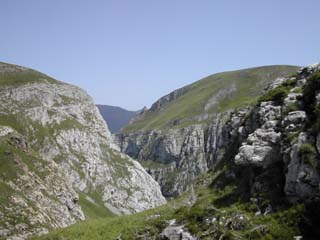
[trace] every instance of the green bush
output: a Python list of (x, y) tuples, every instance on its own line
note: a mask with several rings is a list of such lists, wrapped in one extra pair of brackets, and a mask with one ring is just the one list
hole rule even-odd
[(264, 95), (261, 98), (260, 96), (259, 102), (268, 101), (273, 101), (277, 103), (278, 104), (282, 104), (283, 102), (283, 101), (289, 92), (289, 88), (286, 86), (281, 85), (281, 86), (278, 87), (269, 91)]
[(318, 72), (307, 79), (307, 82), (303, 90), (303, 99), (304, 107), (308, 115), (310, 121), (309, 124), (314, 132), (316, 132), (316, 133), (320, 131), (320, 106), (316, 106), (316, 95), (320, 90), (320, 72)]
[(308, 165), (312, 166), (313, 169), (316, 169), (318, 164), (318, 162), (315, 156), (316, 155), (306, 155), (304, 159), (305, 163), (310, 164)]
[(302, 144), (299, 149), (299, 154), (302, 159), (303, 159), (304, 163), (308, 164), (314, 168), (316, 168), (318, 164), (317, 158), (316, 157), (316, 153), (317, 153), (315, 148), (312, 144), (308, 143), (304, 143), (306, 144)]
[(309, 78), (308, 77), (307, 82), (303, 90), (303, 100), (306, 108), (310, 111), (314, 111), (315, 105), (315, 100), (316, 92), (320, 90), (320, 73), (316, 73)]
[(309, 154), (316, 154), (316, 150), (314, 146), (312, 144), (308, 143), (305, 143), (301, 145), (299, 149), (299, 153), (300, 155)]
[(294, 76), (282, 84), (283, 86), (290, 87), (294, 87), (296, 85), (297, 79), (296, 81), (296, 76)]
[(294, 111), (296, 111), (300, 109), (299, 105), (295, 102), (293, 103), (289, 103), (286, 108), (285, 111), (287, 113)]
[(291, 132), (287, 133), (284, 135), (286, 140), (290, 143), (294, 140), (297, 139), (298, 135), (299, 137), (300, 132)]
[(320, 106), (317, 106), (314, 110), (314, 117), (311, 119), (313, 120), (312, 123), (312, 130), (317, 133), (320, 132)]

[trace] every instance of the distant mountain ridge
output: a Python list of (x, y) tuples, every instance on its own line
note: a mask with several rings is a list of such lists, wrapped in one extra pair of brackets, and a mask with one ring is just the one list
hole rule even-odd
[(96, 105), (104, 119), (107, 123), (110, 131), (112, 132), (110, 133), (115, 133), (119, 131), (128, 124), (129, 124), (130, 120), (137, 115), (140, 111), (141, 110), (135, 111), (133, 111), (127, 110), (117, 106), (105, 105)]

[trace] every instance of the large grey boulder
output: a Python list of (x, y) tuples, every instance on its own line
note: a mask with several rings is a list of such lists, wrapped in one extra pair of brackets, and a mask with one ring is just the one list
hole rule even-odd
[(275, 162), (278, 161), (279, 149), (278, 144), (280, 140), (281, 134), (277, 129), (277, 125), (279, 121), (281, 114), (281, 110), (279, 106), (274, 106), (272, 102), (261, 102), (258, 113), (259, 119), (258, 118), (261, 127), (256, 129), (253, 133), (249, 134), (247, 138), (243, 143), (234, 159), (235, 163), (239, 165), (251, 165), (259, 167), (266, 167)]
[(175, 220), (172, 220), (169, 224), (162, 232), (160, 235), (160, 239), (167, 240), (196, 240), (197, 238), (191, 235), (190, 232), (188, 232), (184, 225), (177, 225), (175, 222)]
[(310, 139), (309, 135), (305, 132), (301, 132), (298, 137), (297, 142), (291, 147), (290, 156), (290, 161), (288, 165), (288, 170), (286, 176), (286, 182), (284, 191), (291, 201), (296, 201), (297, 199), (301, 199), (310, 197), (315, 196), (318, 191), (319, 193), (319, 186), (320, 178), (319, 173), (316, 168), (312, 165), (310, 157), (315, 159), (313, 160), (317, 162), (315, 154), (308, 155), (304, 154), (303, 156), (300, 152), (300, 150), (303, 144), (310, 144)]
[[(274, 102), (262, 102), (251, 111), (252, 119), (244, 124), (253, 126), (252, 131), (242, 141), (237, 154), (234, 159), (236, 164), (246, 167), (253, 167), (258, 171), (249, 173), (251, 184), (250, 193), (260, 194), (263, 191), (270, 192), (272, 186), (268, 186), (268, 182), (272, 182), (276, 179), (274, 186), (281, 187), (281, 192), (284, 192), (289, 201), (294, 202), (299, 200), (316, 199), (320, 197), (319, 161), (320, 139), (320, 134), (311, 129), (311, 124), (303, 105), (303, 93), (296, 93), (308, 83), (307, 80), (313, 73), (320, 70), (320, 65), (317, 64), (300, 70), (297, 76), (278, 80), (267, 89), (273, 89), (289, 80), (292, 88), (281, 104)], [(318, 97), (316, 93), (315, 99), (316, 105)], [(243, 126), (241, 126), (238, 132), (242, 131)], [(282, 183), (283, 176), (285, 176), (284, 184)]]
[(282, 124), (284, 125), (295, 124), (300, 124), (306, 121), (306, 115), (305, 111), (302, 111), (300, 110), (298, 111), (289, 112), (287, 116), (284, 119)]

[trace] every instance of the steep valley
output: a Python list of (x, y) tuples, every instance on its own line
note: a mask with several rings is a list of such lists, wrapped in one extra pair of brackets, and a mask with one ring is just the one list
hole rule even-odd
[(175, 240), (215, 239), (219, 240), (238, 239), (320, 239), (320, 234), (317, 223), (320, 215), (320, 63), (303, 68), (292, 66), (267, 66), (216, 74), (170, 93), (157, 101), (150, 109), (143, 111), (115, 137), (111, 134), (90, 97), (82, 90), (77, 87), (60, 82), (33, 70), (9, 64), (0, 63), (0, 191), (0, 238), (15, 240), (28, 238), (42, 240), (67, 240), (71, 239), (114, 240), (144, 239)]
[(265, 92), (259, 97), (253, 106), (232, 110), (221, 126), (220, 135), (224, 139), (220, 146), (219, 160), (213, 162), (211, 167), (206, 173), (200, 174), (194, 179), (188, 191), (183, 193), (179, 197), (163, 206), (142, 213), (120, 218), (108, 218), (90, 222), (54, 232), (39, 239), (164, 239), (168, 240), (181, 239), (188, 240), (203, 239), (318, 239), (320, 234), (317, 224), (320, 214), (319, 164), (320, 136), (319, 126), (320, 118), (319, 112), (320, 102), (320, 65), (313, 65), (306, 68), (300, 69), (297, 74), (271, 82)]
[(247, 113), (249, 109), (257, 100), (262, 93), (264, 88), (274, 80), (293, 74), (297, 71), (299, 67), (289, 66), (268, 66), (215, 74), (173, 92), (159, 99), (150, 109), (143, 112), (138, 116), (116, 136), (121, 151), (138, 160), (159, 183), (163, 193), (167, 197), (175, 197), (188, 190), (196, 177), (207, 170), (222, 159), (226, 147), (229, 143), (227, 137), (231, 129), (224, 129), (227, 122), (237, 109), (238, 121)]

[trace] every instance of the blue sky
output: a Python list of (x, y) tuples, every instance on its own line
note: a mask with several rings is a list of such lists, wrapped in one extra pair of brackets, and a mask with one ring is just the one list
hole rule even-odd
[(94, 99), (96, 103), (116, 105), (133, 110), (148, 106), (164, 94), (213, 73), (229, 70), (263, 65), (280, 64), (305, 65), (320, 61), (320, 31), (319, 18), (320, 0), (157, 0), (4, 0), (0, 0), (0, 61), (14, 63), (36, 69), (63, 81), (77, 85), (85, 89)]

